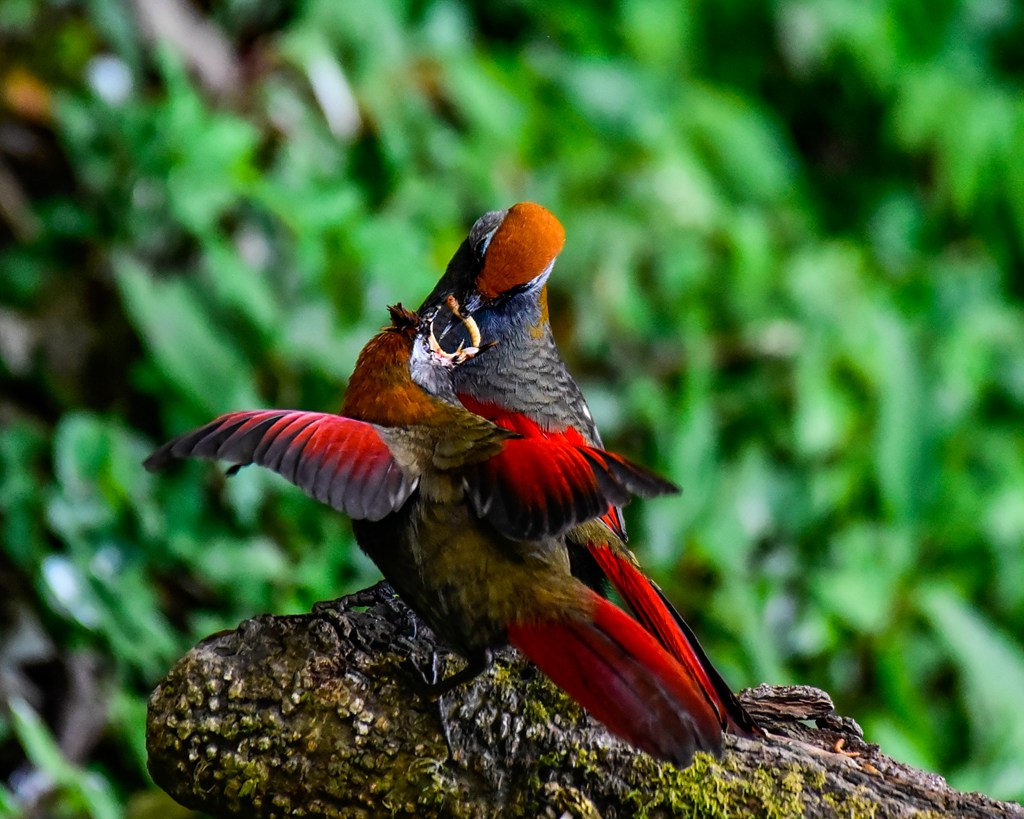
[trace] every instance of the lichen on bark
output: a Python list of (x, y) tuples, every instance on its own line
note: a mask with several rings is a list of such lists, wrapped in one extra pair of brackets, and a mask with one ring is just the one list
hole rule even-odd
[[(514, 651), (501, 652), (489, 672), (435, 701), (421, 694), (424, 687), (460, 667), (461, 661), (437, 643), (427, 628), (382, 585), (299, 616), (261, 616), (204, 640), (175, 665), (151, 696), (146, 739), (153, 778), (181, 803), (219, 817), (372, 817), (376, 816), (533, 817), (904, 816), (927, 810), (939, 815), (1024, 817), (1020, 807), (950, 790), (941, 778), (898, 764), (864, 741), (854, 721), (836, 715), (826, 694), (815, 689), (761, 687), (744, 693), (744, 702), (774, 733), (763, 742), (729, 738), (721, 760), (701, 754), (685, 771), (655, 760), (612, 737)], [(845, 742), (844, 754), (834, 751), (838, 739)]]

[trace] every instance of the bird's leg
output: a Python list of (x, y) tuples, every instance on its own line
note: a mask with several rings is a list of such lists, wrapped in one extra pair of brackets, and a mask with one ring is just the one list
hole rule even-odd
[(436, 651), (432, 653), (432, 665), (433, 679), (430, 683), (424, 679), (420, 691), (421, 696), (433, 703), (437, 709), (437, 715), (450, 757), (456, 757), (445, 707), (442, 698), (456, 687), (474, 679), (489, 668), (493, 660), (491, 649), (486, 649), (467, 658), (467, 665), (461, 670), (437, 682), (438, 668)]
[(439, 681), (437, 679), (437, 667), (434, 665), (434, 679), (428, 682), (425, 678), (420, 689), (421, 696), (428, 699), (438, 699), (461, 684), (471, 681), (489, 668), (493, 660), (493, 655), (490, 649), (486, 649), (468, 657), (466, 666), (459, 671)]

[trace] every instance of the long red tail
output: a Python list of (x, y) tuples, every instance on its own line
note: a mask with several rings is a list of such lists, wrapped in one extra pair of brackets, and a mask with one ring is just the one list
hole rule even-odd
[(723, 726), (733, 734), (749, 737), (764, 735), (762, 730), (747, 713), (705, 653), (691, 628), (668, 601), (658, 586), (625, 558), (603, 544), (588, 543), (588, 550), (618, 593), (634, 612), (643, 625), (679, 663), (683, 665), (696, 681), (710, 705), (715, 711)]
[(723, 733), (718, 716), (696, 680), (660, 646), (653, 636), (626, 613), (581, 584), (582, 593), (590, 596), (594, 614), (591, 620), (549, 620), (511, 625), (508, 639), (555, 682), (616, 735), (655, 756), (686, 767), (697, 750), (720, 754)]

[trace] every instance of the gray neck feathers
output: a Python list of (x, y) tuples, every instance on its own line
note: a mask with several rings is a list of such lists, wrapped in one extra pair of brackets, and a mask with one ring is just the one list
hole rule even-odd
[(600, 439), (585, 400), (559, 354), (546, 318), (542, 324), (537, 294), (528, 292), (513, 296), (475, 314), (484, 342), (497, 341), (497, 345), (458, 367), (453, 374), (455, 390), (526, 416), (546, 429), (557, 432), (573, 426), (593, 445), (600, 445)]

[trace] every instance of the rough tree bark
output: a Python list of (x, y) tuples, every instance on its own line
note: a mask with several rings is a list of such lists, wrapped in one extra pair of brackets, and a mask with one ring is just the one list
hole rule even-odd
[(757, 743), (729, 737), (720, 761), (701, 754), (686, 771), (661, 763), (617, 741), (512, 651), (501, 653), (491, 671), (435, 702), (421, 696), (417, 689), (461, 666), (383, 585), (296, 617), (261, 616), (205, 640), (175, 665), (150, 698), (147, 737), (150, 769), (156, 781), (181, 803), (219, 817), (360, 817), (406, 815), (467, 817), (794, 816), (904, 816), (925, 812), (932, 815), (1024, 817), (1021, 807), (951, 790), (942, 778), (898, 764), (864, 741), (854, 720), (836, 715), (828, 695), (815, 689), (759, 687), (744, 693), (743, 700), (777, 736)]

